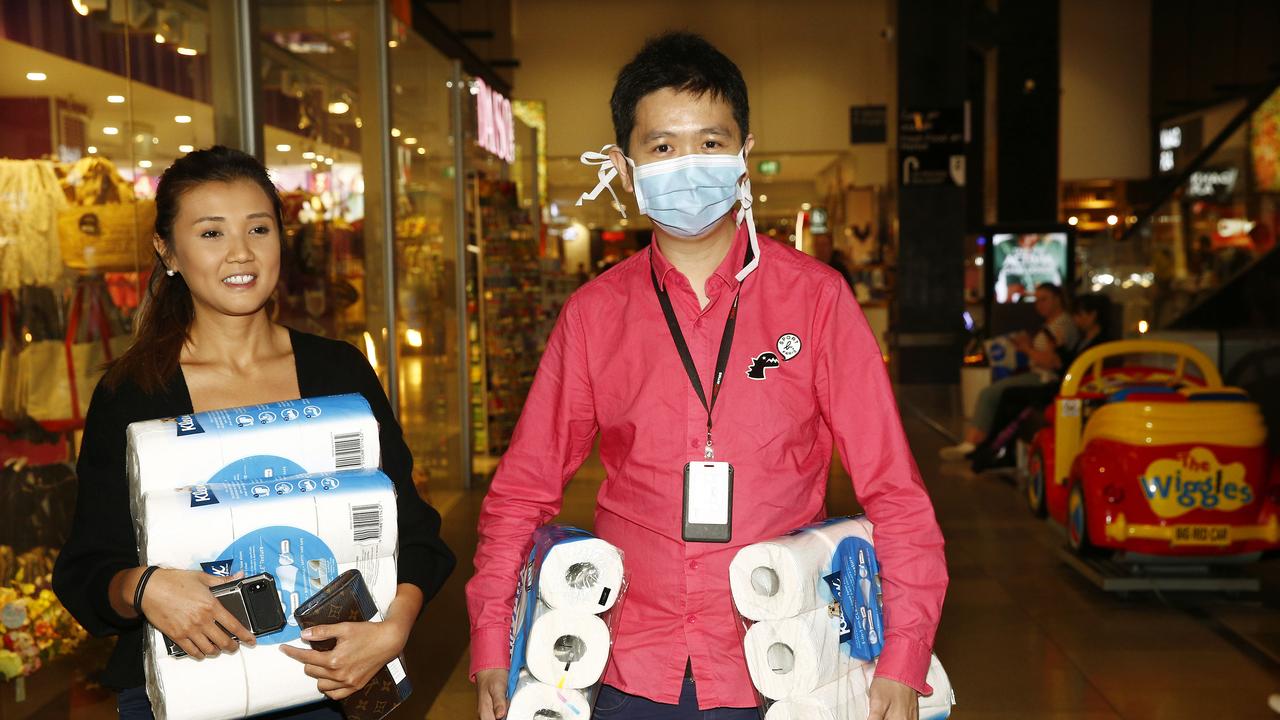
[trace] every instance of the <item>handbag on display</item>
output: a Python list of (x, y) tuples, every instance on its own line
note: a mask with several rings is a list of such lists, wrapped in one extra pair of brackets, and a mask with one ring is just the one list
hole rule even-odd
[(25, 416), (19, 400), (18, 384), (19, 380), (19, 359), (23, 343), (18, 333), (14, 310), (14, 298), (11, 292), (5, 291), (0, 294), (0, 418), (10, 421), (17, 421)]
[(62, 261), (67, 267), (80, 270), (112, 270), (135, 271), (146, 266), (154, 252), (151, 239), (154, 232), (156, 208), (153, 200), (134, 201), (68, 208), (58, 216), (58, 232)]
[(106, 363), (120, 356), (129, 346), (131, 338), (126, 335), (113, 335), (110, 321), (107, 316), (105, 291), (101, 283), (82, 283), (76, 286), (70, 309), (64, 338), (37, 340), (23, 349), (19, 361), (19, 396), (27, 415), (49, 430), (67, 430), (82, 426), (92, 394), (104, 371)]

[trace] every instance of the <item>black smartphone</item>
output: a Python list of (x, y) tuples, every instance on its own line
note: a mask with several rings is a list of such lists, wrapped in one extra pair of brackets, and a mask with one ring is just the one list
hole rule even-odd
[[(211, 592), (223, 606), (257, 637), (279, 632), (286, 624), (284, 610), (278, 594), (274, 576), (269, 573), (262, 573), (212, 587)], [(176, 657), (186, 656), (186, 652), (165, 635), (165, 642), (169, 655)]]

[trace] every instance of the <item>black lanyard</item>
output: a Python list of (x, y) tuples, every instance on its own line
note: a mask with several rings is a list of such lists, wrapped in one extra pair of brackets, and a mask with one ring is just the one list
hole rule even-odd
[[(661, 306), (672, 337), (691, 383), (707, 414), (705, 458), (713, 459), (712, 438), (712, 413), (720, 391), (730, 354), (735, 328), (742, 283), (740, 282), (727, 318), (718, 353), (709, 403), (695, 364), (680, 327), (668, 294), (665, 290), (660, 287), (653, 267), (651, 254), (650, 270), (653, 286)], [(744, 267), (751, 261), (753, 253), (748, 247)]]

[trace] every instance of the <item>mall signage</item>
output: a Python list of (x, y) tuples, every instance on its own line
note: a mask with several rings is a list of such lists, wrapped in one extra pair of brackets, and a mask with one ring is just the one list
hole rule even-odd
[(1194, 118), (1180, 123), (1160, 126), (1157, 138), (1158, 149), (1157, 162), (1159, 174), (1168, 174), (1185, 165), (1202, 148), (1202, 118)]
[(1239, 176), (1239, 169), (1234, 167), (1224, 168), (1206, 168), (1192, 173), (1188, 179), (1187, 196), (1193, 198), (1213, 198), (1219, 200), (1225, 200), (1231, 197), (1236, 187)]
[(477, 78), (474, 82), (474, 86), (477, 105), (477, 144), (510, 164), (515, 161), (515, 140), (514, 117), (510, 100), (490, 87), (481, 79)]
[(898, 151), (901, 165), (900, 182), (902, 186), (948, 185), (965, 186), (965, 153), (969, 132), (967, 104), (963, 107), (932, 109), (905, 109), (899, 114)]

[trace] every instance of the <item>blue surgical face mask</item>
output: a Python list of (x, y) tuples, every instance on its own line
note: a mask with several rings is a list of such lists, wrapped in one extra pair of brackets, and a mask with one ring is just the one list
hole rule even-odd
[[(737, 155), (687, 155), (638, 166), (628, 156), (627, 161), (631, 168), (639, 211), (672, 235), (688, 238), (700, 237), (712, 229), (739, 201), (743, 205), (736, 219), (740, 224), (745, 217), (748, 221), (754, 260), (739, 274), (741, 279), (757, 266), (760, 254), (750, 207), (752, 198), (749, 180), (746, 176), (745, 146)], [(592, 191), (582, 194), (576, 204), (596, 198), (602, 189), (608, 189), (614, 198), (614, 206), (626, 218), (625, 210), (610, 185), (617, 173), (607, 154), (611, 146), (605, 146), (599, 153), (585, 152), (580, 159), (584, 164), (600, 166), (598, 184)]]

